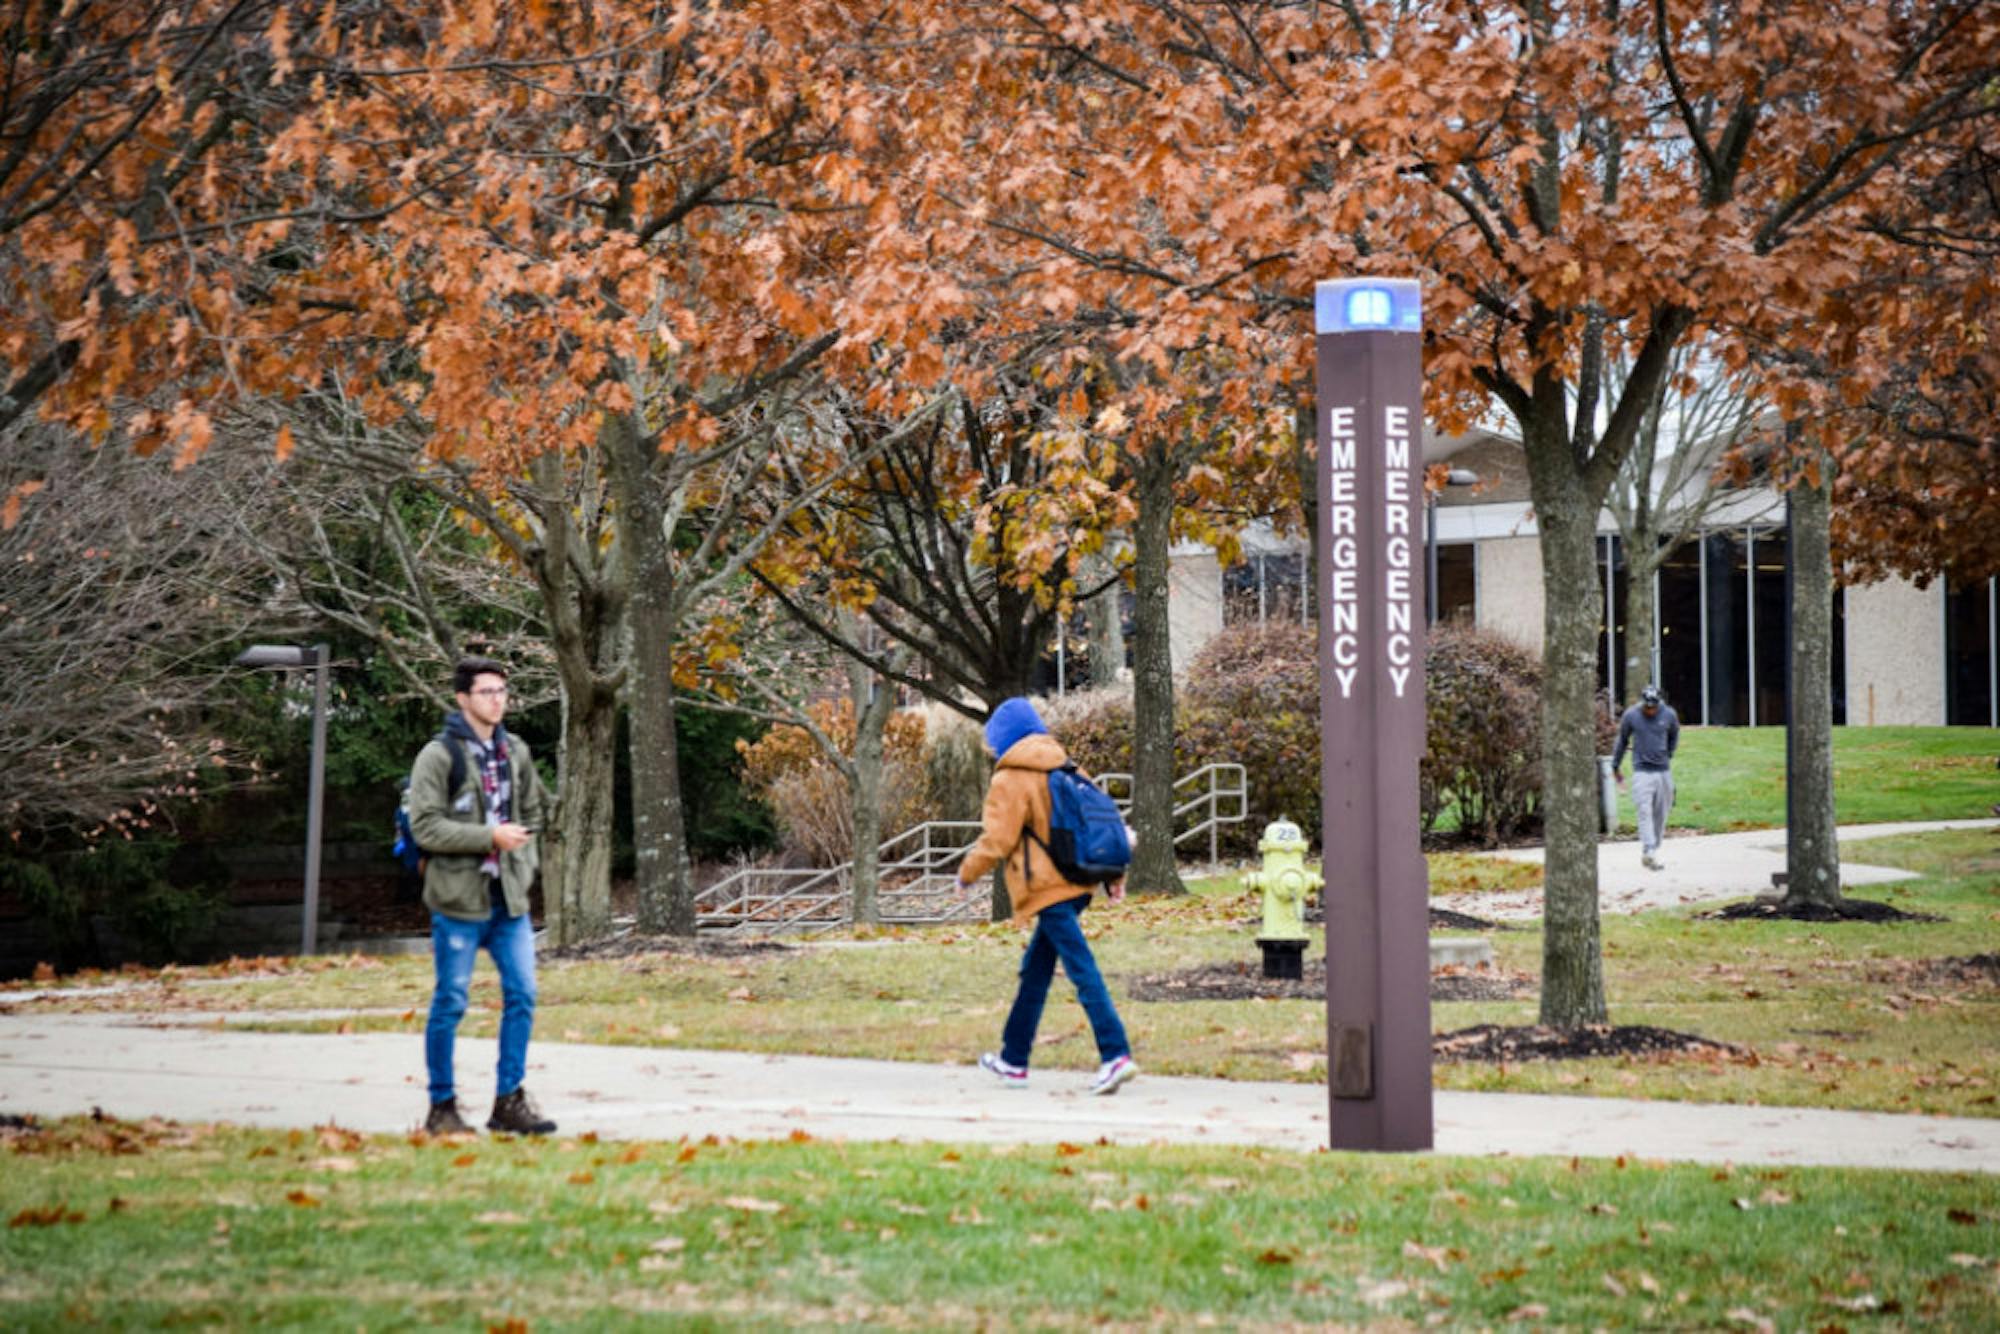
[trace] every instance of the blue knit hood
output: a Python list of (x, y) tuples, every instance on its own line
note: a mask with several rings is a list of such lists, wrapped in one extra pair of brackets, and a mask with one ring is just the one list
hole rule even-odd
[(1011, 747), (1028, 736), (1048, 734), (1048, 730), (1029, 699), (1022, 697), (1013, 697), (1002, 702), (992, 713), (985, 726), (986, 744), (995, 758), (1004, 756)]

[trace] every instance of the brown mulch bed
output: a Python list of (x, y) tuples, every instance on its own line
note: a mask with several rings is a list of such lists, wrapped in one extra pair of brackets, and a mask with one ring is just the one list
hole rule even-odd
[[(1519, 929), (1460, 912), (1432, 906), (1428, 909), (1429, 929), (1468, 930), (1497, 930), (1501, 931)], [(1324, 925), (1324, 913), (1321, 907), (1313, 905), (1302, 914), (1303, 921), (1310, 925)], [(1243, 919), (1241, 925), (1253, 929), (1261, 925), (1261, 916)]]
[(1741, 1056), (1745, 1049), (1731, 1044), (1646, 1025), (1624, 1026), (1600, 1025), (1567, 1030), (1535, 1026), (1507, 1026), (1484, 1024), (1433, 1036), (1433, 1056), (1435, 1060), (1458, 1062), (1513, 1062), (1675, 1054), (1706, 1056)]
[(1885, 961), (1866, 965), (1864, 974), (1870, 981), (1906, 987), (1912, 986), (1936, 988), (2000, 988), (2000, 954), (1987, 953), (1978, 955), (1909, 960)]
[[(1301, 979), (1276, 979), (1263, 977), (1261, 959), (1203, 966), (1166, 973), (1140, 975), (1126, 980), (1122, 994), (1134, 1000), (1156, 1002), (1301, 999), (1324, 1001), (1326, 994), (1324, 958), (1305, 960)], [(1537, 995), (1536, 984), (1531, 977), (1484, 968), (1450, 967), (1434, 970), (1431, 979), (1432, 1001), (1512, 1000)]]
[(1950, 920), (1939, 915), (1906, 911), (1880, 901), (1843, 897), (1837, 907), (1831, 907), (1810, 903), (1771, 902), (1759, 900), (1730, 904), (1718, 909), (1695, 914), (1699, 918), (1718, 920), (1784, 920), (1820, 923), (1843, 922), (1887, 923), (1930, 922)]
[(569, 961), (622, 959), (653, 955), (675, 955), (710, 959), (731, 958), (788, 951), (795, 947), (783, 941), (764, 938), (728, 939), (664, 937), (629, 931), (621, 935), (538, 952), (542, 960)]

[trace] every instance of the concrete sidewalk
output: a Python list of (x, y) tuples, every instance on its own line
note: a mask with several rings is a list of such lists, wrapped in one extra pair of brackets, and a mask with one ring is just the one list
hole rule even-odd
[[(537, 1042), (532, 1048), (528, 1085), (565, 1135), (593, 1131), (607, 1138), (782, 1137), (798, 1128), (820, 1138), (982, 1143), (1086, 1142), (1254, 1145), (1309, 1152), (1327, 1143), (1325, 1086), (1142, 1076), (1113, 1098), (1090, 1098), (1081, 1072), (1037, 1072), (1029, 1089), (1003, 1089), (973, 1067)], [(425, 1104), (421, 1037), (414, 1034), (318, 1035), (255, 1033), (220, 1027), (212, 1015), (180, 1023), (131, 1016), (55, 1014), (20, 1007), (0, 1012), (0, 1113), (50, 1115), (89, 1113), (302, 1128), (330, 1122), (365, 1132), (402, 1133), (416, 1128)], [(1857, 1166), (2000, 1174), (2000, 1121), (1573, 1097), (1442, 1092), (1436, 1095), (1436, 1152), (1455, 1155), (1615, 1157), (1712, 1163)], [(491, 1100), (492, 1040), (460, 1040), (462, 1102), (477, 1113)]]
[[(1599, 844), (1599, 905), (1602, 912), (1631, 913), (1697, 903), (1748, 899), (1770, 890), (1772, 873), (1786, 870), (1786, 830), (1779, 828), (1720, 834), (1669, 834), (1659, 851), (1666, 868), (1657, 872), (1643, 867), (1636, 839)], [(1435, 896), (1436, 905), (1490, 919), (1518, 919), (1542, 916), (1542, 890)], [(1866, 839), (1950, 829), (1983, 828), (2000, 829), (2000, 819), (1979, 819), (1841, 826), (1836, 835), (1843, 848)], [(1844, 889), (1915, 878), (1916, 872), (1842, 857), (1841, 878)], [(1487, 856), (1539, 864), (1545, 859), (1543, 847), (1499, 850)]]

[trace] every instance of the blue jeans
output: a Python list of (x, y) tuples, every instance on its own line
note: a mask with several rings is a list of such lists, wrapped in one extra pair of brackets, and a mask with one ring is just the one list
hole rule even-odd
[(532, 924), (527, 915), (509, 917), (504, 908), (496, 905), (486, 921), (466, 921), (432, 913), (432, 936), (436, 981), (425, 1037), (431, 1102), (436, 1103), (455, 1098), (453, 1059), (456, 1031), (468, 1005), (468, 991), (478, 949), (486, 949), (499, 971), (503, 1000), (495, 1097), (507, 1096), (522, 1084), (537, 995)]
[(1058, 959), (1074, 987), (1092, 1028), (1102, 1062), (1131, 1054), (1129, 1042), (1080, 925), (1080, 915), (1089, 901), (1088, 897), (1053, 903), (1038, 914), (1034, 930), (1022, 957), (1019, 987), (1003, 1031), (1002, 1060), (1026, 1069)]

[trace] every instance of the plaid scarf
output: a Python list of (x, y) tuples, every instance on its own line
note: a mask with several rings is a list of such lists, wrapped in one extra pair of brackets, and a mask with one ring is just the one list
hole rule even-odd
[[(504, 735), (497, 731), (490, 745), (473, 740), (470, 747), (479, 767), (481, 785), (486, 799), (488, 825), (492, 827), (510, 820), (512, 795), (511, 770)], [(499, 856), (495, 851), (482, 862), (482, 870), (492, 878), (500, 875)]]
[[(512, 781), (505, 727), (496, 727), (490, 742), (482, 741), (458, 713), (447, 716), (446, 732), (461, 742), (478, 768), (481, 788), (486, 800), (486, 824), (491, 827), (511, 820), (512, 798)], [(497, 850), (482, 861), (481, 868), (489, 877), (497, 878), (501, 873)]]

